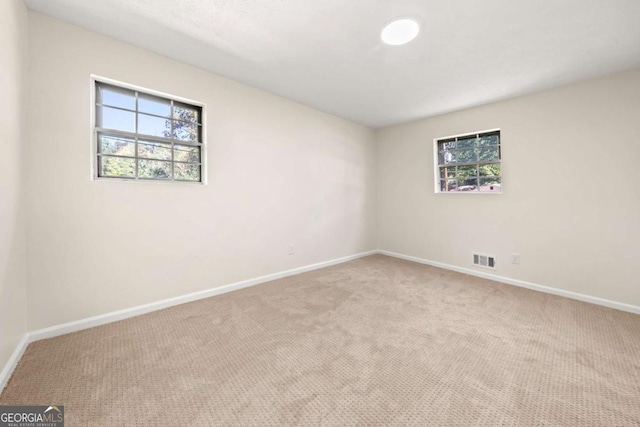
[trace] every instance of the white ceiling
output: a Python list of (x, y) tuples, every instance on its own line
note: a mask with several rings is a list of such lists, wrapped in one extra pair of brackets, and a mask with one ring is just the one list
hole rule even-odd
[[(617, 71), (640, 66), (640, 0), (99, 0), (26, 0), (30, 8), (63, 20), (205, 69), (336, 115), (376, 128), (499, 100)], [(404, 46), (386, 46), (380, 40), (380, 30), (395, 17), (414, 17), (423, 28), (415, 40)]]

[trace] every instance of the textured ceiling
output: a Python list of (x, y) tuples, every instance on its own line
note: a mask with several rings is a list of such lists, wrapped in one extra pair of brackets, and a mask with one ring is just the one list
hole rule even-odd
[[(252, 0), (26, 0), (30, 8), (63, 20), (205, 69), (339, 116), (376, 128), (499, 100), (625, 69), (640, 66), (640, 0)], [(413, 42), (399, 47), (386, 46), (380, 40), (380, 30), (393, 18), (409, 16), (420, 22), (423, 30)]]

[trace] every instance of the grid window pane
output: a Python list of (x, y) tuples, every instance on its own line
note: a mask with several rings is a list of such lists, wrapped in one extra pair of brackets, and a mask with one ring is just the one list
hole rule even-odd
[(482, 185), (491, 184), (500, 184), (501, 182), (501, 177), (499, 176), (495, 176), (491, 177), (484, 177), (480, 178), (480, 182)]
[(501, 190), (501, 177), (489, 177), (487, 178), (480, 178), (480, 184), (479, 191), (486, 192), (497, 192)]
[(95, 128), (96, 142), (95, 164), (97, 177), (118, 177), (132, 179), (174, 180), (202, 182), (202, 108), (197, 106), (163, 97), (99, 82), (96, 82)]
[(455, 180), (442, 180), (441, 179), (440, 184), (441, 191), (445, 192), (452, 191), (456, 191), (457, 187), (457, 181)]
[(171, 100), (161, 98), (145, 94), (140, 94), (138, 100), (138, 111), (140, 112), (166, 117), (171, 117)]
[(478, 178), (473, 177), (475, 178), (472, 178), (458, 179), (458, 191), (476, 191), (478, 188)]
[(100, 134), (99, 137), (99, 144), (98, 149), (99, 153), (133, 157), (135, 156), (135, 139), (108, 136)]
[(452, 150), (456, 148), (456, 144), (455, 140), (447, 140), (449, 141), (445, 141), (439, 142), (439, 147), (438, 151), (441, 152)]
[(179, 103), (174, 102), (173, 117), (174, 119), (178, 120), (191, 122), (196, 124), (200, 123), (200, 115), (198, 109), (189, 106), (185, 104)]
[(501, 174), (501, 167), (499, 163), (497, 164), (487, 164), (479, 165), (478, 170), (479, 168), (479, 175), (480, 177), (487, 176), (500, 176)]
[(201, 166), (197, 164), (176, 163), (174, 164), (175, 178), (176, 180), (195, 181), (200, 181), (201, 179), (200, 172)]
[(174, 121), (173, 138), (179, 140), (187, 142), (198, 142), (198, 125), (179, 121)]
[(456, 176), (456, 170), (455, 166), (451, 167), (443, 166), (445, 167), (440, 167), (440, 178), (442, 179), (451, 178), (455, 178)]
[(171, 160), (171, 144), (167, 144), (154, 142), (140, 141), (138, 145), (138, 156), (142, 158), (164, 160)]
[(162, 137), (169, 138), (171, 137), (171, 120), (163, 118), (152, 116), (144, 114), (138, 114), (138, 133), (146, 135)]
[(138, 177), (141, 178), (166, 179), (172, 179), (172, 171), (171, 162), (164, 161), (148, 160), (138, 160)]
[(501, 192), (501, 144), (499, 131), (490, 131), (485, 133), (471, 134), (439, 140), (436, 140), (437, 156), (437, 173), (436, 177), (438, 184), (436, 191), (443, 192)]
[(115, 130), (129, 132), (135, 132), (135, 113), (114, 108), (102, 106), (97, 109), (99, 116), (97, 121), (99, 126), (105, 129)]
[(493, 147), (487, 147), (479, 148), (478, 153), (478, 157), (480, 161), (495, 161), (500, 159), (499, 146)]
[(478, 174), (478, 169), (476, 165), (470, 165), (468, 166), (458, 166), (457, 170), (458, 172), (457, 176), (458, 180), (472, 177), (476, 178)]
[(457, 148), (461, 149), (464, 148), (474, 148), (476, 145), (477, 140), (475, 136), (469, 138), (459, 139), (457, 142)]
[(112, 106), (131, 110), (135, 110), (135, 93), (134, 91), (121, 88), (107, 86), (99, 88), (98, 99), (98, 103), (108, 106)]
[(174, 145), (174, 160), (182, 162), (190, 162), (195, 163), (200, 162), (200, 147), (181, 146), (183, 145)]
[(117, 177), (130, 178), (135, 177), (135, 159), (124, 158), (120, 157), (100, 156), (98, 160), (99, 162), (99, 176), (104, 177)]
[(493, 145), (497, 145), (499, 142), (499, 136), (496, 134), (492, 135), (488, 135), (482, 136), (479, 140), (479, 144), (480, 146)]
[(455, 164), (456, 162), (456, 152), (454, 151), (446, 151), (442, 153), (439, 153), (439, 164), (443, 165), (450, 164)]
[(468, 163), (477, 162), (477, 150), (474, 148), (470, 149), (457, 150), (459, 151), (457, 153), (458, 163)]

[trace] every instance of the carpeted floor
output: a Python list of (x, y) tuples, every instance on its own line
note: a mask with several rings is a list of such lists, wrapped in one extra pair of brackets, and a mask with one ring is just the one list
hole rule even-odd
[(167, 426), (171, 425), (308, 426), (640, 426), (640, 316), (506, 285), (379, 255), (377, 255), (84, 331), (31, 343), (0, 399), (0, 404), (65, 405), (66, 426)]

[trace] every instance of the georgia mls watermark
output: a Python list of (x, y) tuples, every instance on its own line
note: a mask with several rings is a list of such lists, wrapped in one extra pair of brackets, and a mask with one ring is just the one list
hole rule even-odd
[(64, 406), (0, 406), (0, 427), (64, 427)]

